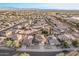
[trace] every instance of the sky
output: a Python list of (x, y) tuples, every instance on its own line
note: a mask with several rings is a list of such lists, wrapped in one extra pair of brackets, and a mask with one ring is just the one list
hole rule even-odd
[(9, 7), (20, 8), (33, 8), (46, 9), (57, 9), (70, 10), (79, 10), (79, 3), (0, 3), (0, 7), (5, 7), (3, 8), (7, 7), (5, 8)]

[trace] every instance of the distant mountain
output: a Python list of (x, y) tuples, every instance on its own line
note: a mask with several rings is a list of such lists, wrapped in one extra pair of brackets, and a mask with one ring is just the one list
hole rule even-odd
[(0, 10), (40, 10), (53, 11), (79, 11), (79, 10), (70, 10), (58, 9), (45, 9), (33, 8), (20, 8), (8, 7), (0, 7)]

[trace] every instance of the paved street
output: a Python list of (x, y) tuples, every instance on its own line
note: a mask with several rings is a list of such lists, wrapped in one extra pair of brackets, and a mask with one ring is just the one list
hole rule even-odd
[(72, 47), (68, 48), (62, 48), (54, 46), (31, 46), (33, 47), (29, 47), (25, 48), (27, 47), (17, 49), (17, 51), (21, 51), (24, 52), (22, 51), (31, 52), (57, 52), (66, 51), (79, 50), (79, 48)]
[(12, 48), (0, 47), (0, 56), (8, 56), (16, 54), (17, 52), (21, 53), (19, 52), (26, 52), (30, 54), (32, 56), (52, 56), (56, 55), (56, 54), (61, 52), (64, 51), (68, 51), (79, 50), (79, 48), (73, 48), (75, 47), (67, 48), (62, 48), (64, 49), (60, 48), (59, 48), (55, 46), (46, 46), (48, 47), (44, 46), (45, 47), (41, 46), (36, 45), (36, 46), (27, 47), (27, 48), (23, 46), (24, 47), (20, 48), (16, 49), (16, 50)]
[(11, 56), (16, 53), (16, 50), (12, 48), (0, 47), (0, 56)]

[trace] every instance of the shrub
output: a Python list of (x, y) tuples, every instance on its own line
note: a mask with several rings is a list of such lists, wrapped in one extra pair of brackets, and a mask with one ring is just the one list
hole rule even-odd
[(43, 29), (41, 31), (43, 32), (41, 33), (47, 36), (48, 35), (48, 31)]
[(76, 47), (78, 47), (79, 45), (79, 41), (78, 40), (74, 40), (73, 42), (72, 40), (72, 45)]
[(79, 27), (79, 23), (76, 23), (76, 27)]
[(16, 48), (20, 48), (21, 46), (20, 42), (17, 40), (15, 40), (14, 43), (14, 47)]
[(19, 41), (17, 40), (13, 40), (10, 38), (6, 38), (5, 41), (5, 46), (8, 47), (12, 47), (13, 49), (13, 47), (17, 48), (21, 47), (21, 45)]
[(68, 42), (66, 41), (63, 42), (63, 47), (68, 48), (69, 46)]
[(19, 56), (29, 56), (29, 54), (24, 52), (25, 53), (20, 53)]
[(13, 41), (9, 40), (5, 42), (7, 43), (5, 45), (8, 47), (13, 47), (13, 43), (12, 45)]

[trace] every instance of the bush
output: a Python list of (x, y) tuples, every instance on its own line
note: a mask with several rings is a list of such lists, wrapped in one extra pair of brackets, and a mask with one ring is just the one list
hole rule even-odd
[(14, 43), (14, 47), (16, 48), (20, 48), (21, 46), (20, 42), (17, 40), (15, 40)]
[(48, 31), (43, 29), (41, 31), (43, 32), (41, 33), (47, 36), (48, 35)]
[(3, 39), (6, 41), (13, 40), (10, 38), (5, 38), (7, 39)]
[(72, 41), (73, 46), (78, 47), (79, 45), (79, 40), (74, 40), (76, 41)]
[(79, 23), (78, 24), (77, 22), (76, 27), (79, 27)]
[(29, 56), (29, 54), (24, 52), (24, 53), (19, 54), (19, 56)]
[(69, 46), (68, 42), (67, 41), (63, 41), (63, 47), (68, 48)]
[(7, 43), (5, 45), (8, 47), (13, 47), (13, 43), (12, 45), (13, 41), (9, 40), (5, 42)]
[(64, 56), (66, 55), (62, 52), (56, 55), (57, 56)]
[(21, 45), (19, 41), (17, 40), (13, 40), (10, 38), (6, 38), (5, 41), (5, 46), (8, 47), (12, 47), (13, 49), (13, 47), (17, 48), (21, 47)]

